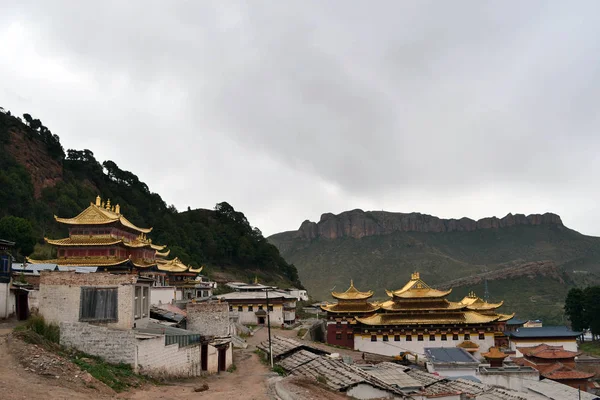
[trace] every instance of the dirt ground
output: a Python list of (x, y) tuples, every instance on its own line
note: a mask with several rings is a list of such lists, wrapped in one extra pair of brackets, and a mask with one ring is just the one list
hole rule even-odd
[[(279, 398), (275, 393), (275, 381), (279, 379), (279, 389), (285, 390), (291, 398), (301, 400), (315, 399), (338, 400), (345, 398), (343, 394), (333, 393), (311, 382), (289, 378), (282, 381), (262, 363), (254, 352), (257, 344), (267, 339), (267, 329), (259, 329), (248, 340), (248, 349), (234, 349), (235, 371), (204, 377), (193, 378), (157, 386), (149, 384), (143, 387), (118, 394), (70, 362), (32, 345), (26, 345), (10, 335), (16, 323), (0, 321), (0, 398), (4, 400), (16, 400), (36, 398), (65, 399), (73, 400), (84, 399), (142, 399), (146, 400), (161, 399), (200, 399), (204, 398), (224, 399), (270, 400)], [(297, 332), (274, 329), (271, 334), (296, 338)], [(208, 390), (197, 392), (204, 384), (208, 385)]]

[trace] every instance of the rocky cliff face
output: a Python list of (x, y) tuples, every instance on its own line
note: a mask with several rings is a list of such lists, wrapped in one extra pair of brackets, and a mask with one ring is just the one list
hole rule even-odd
[(319, 222), (304, 221), (295, 236), (306, 239), (322, 238), (333, 239), (344, 237), (360, 238), (369, 236), (389, 234), (395, 232), (439, 232), (472, 231), (483, 229), (503, 228), (518, 225), (536, 225), (551, 224), (563, 227), (560, 216), (551, 213), (526, 215), (520, 214), (509, 214), (502, 218), (493, 217), (485, 218), (476, 221), (468, 218), (454, 219), (443, 219), (433, 216), (417, 213), (396, 213), (381, 211), (364, 211), (357, 209), (336, 215), (329, 213), (323, 214)]
[(8, 152), (17, 162), (25, 167), (30, 174), (34, 188), (34, 195), (36, 199), (40, 198), (42, 190), (47, 187), (51, 187), (63, 179), (63, 171), (61, 163), (49, 156), (44, 144), (39, 141), (28, 138), (24, 131), (18, 128), (14, 127), (10, 130), (10, 138), (9, 143), (5, 146)]

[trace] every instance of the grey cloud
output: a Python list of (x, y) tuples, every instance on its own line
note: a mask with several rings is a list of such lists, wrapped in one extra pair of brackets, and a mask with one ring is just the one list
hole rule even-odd
[[(453, 1), (350, 3), (343, 1), (264, 2), (246, 2), (103, 2), (92, 6), (84, 2), (18, 2), (0, 17), (3, 27), (18, 20), (33, 39), (35, 50), (42, 58), (57, 60), (90, 81), (61, 92), (62, 105), (46, 105), (39, 99), (52, 98), (45, 87), (31, 87), (28, 98), (39, 100), (17, 102), (34, 114), (48, 110), (67, 147), (86, 146), (132, 170), (177, 206), (210, 206), (224, 198), (273, 231), (295, 228), (303, 219), (324, 212), (369, 205), (403, 211), (420, 211), (459, 217), (472, 209), (461, 205), (465, 196), (476, 202), (479, 196), (504, 198), (476, 211), (493, 215), (507, 207), (549, 207), (568, 210), (576, 206), (580, 195), (590, 196), (589, 183), (598, 167), (598, 130), (600, 34), (597, 19), (600, 3)], [(430, 198), (449, 198), (424, 209), (408, 198), (415, 194)], [(595, 226), (577, 215), (574, 227)], [(531, 199), (506, 203), (511, 194)], [(147, 163), (148, 157), (158, 157), (159, 163)], [(87, 136), (82, 137), (81, 126), (85, 124)], [(326, 187), (338, 189), (328, 195)]]

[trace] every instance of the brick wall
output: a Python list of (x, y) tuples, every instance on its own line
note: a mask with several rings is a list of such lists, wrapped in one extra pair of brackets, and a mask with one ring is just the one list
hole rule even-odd
[(229, 327), (229, 308), (227, 303), (223, 302), (204, 302), (200, 303), (189, 303), (187, 306), (187, 328), (188, 330), (208, 336), (225, 336), (230, 334)]
[(69, 347), (75, 348), (83, 352), (101, 357), (107, 361), (113, 363), (123, 363), (135, 365), (136, 351), (136, 341), (134, 332), (131, 330), (119, 330), (77, 322), (62, 322), (60, 325), (60, 344)]

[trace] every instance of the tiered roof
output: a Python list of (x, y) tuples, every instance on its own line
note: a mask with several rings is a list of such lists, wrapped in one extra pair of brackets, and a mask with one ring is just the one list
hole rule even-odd
[[(104, 202), (98, 195), (95, 202), (91, 204), (76, 217), (66, 218), (54, 217), (57, 222), (69, 225), (94, 226), (102, 226), (111, 225), (121, 229), (121, 234), (102, 233), (98, 234), (81, 234), (72, 230), (69, 238), (55, 239), (44, 238), (47, 244), (63, 248), (120, 246), (132, 249), (147, 249), (154, 250), (154, 257), (150, 259), (133, 259), (129, 257), (107, 256), (62, 257), (51, 260), (36, 260), (27, 258), (29, 262), (33, 264), (50, 263), (62, 266), (85, 266), (112, 267), (132, 265), (138, 268), (147, 269), (153, 267), (160, 271), (175, 273), (187, 272), (196, 274), (201, 272), (203, 267), (193, 268), (182, 263), (177, 257), (171, 260), (163, 259), (169, 255), (170, 251), (166, 249), (167, 245), (156, 245), (145, 235), (153, 230), (150, 228), (141, 228), (135, 225), (125, 218), (121, 213), (120, 205), (111, 206), (110, 200)], [(132, 237), (132, 233), (138, 235)]]
[(324, 311), (336, 313), (366, 313), (375, 311), (379, 309), (378, 303), (373, 303), (366, 301), (373, 296), (373, 291), (363, 292), (359, 291), (353, 284), (353, 280), (351, 280), (349, 288), (344, 292), (333, 292), (331, 293), (334, 298), (338, 299), (338, 302), (333, 304), (325, 304), (320, 306)]
[(103, 225), (115, 223), (120, 223), (123, 227), (142, 233), (150, 233), (153, 228), (142, 228), (138, 227), (125, 218), (120, 212), (120, 205), (111, 206), (110, 199), (105, 203), (101, 200), (100, 196), (97, 196), (96, 203), (89, 203), (91, 205), (74, 218), (60, 218), (55, 215), (54, 217), (57, 222), (69, 225)]
[(510, 315), (500, 314), (493, 311), (504, 303), (489, 303), (476, 296), (473, 292), (458, 302), (449, 301), (445, 297), (451, 293), (451, 289), (443, 291), (431, 287), (421, 279), (419, 272), (411, 274), (411, 280), (399, 290), (392, 291), (386, 290), (390, 299), (378, 305), (381, 311), (369, 316), (356, 318), (358, 322), (367, 325), (420, 325), (424, 324), (451, 325), (484, 324), (505, 321), (511, 318), (514, 314)]
[(568, 361), (573, 362), (575, 357), (581, 354), (581, 352), (577, 352), (565, 350), (562, 346), (553, 346), (545, 344), (531, 347), (516, 347), (525, 357), (514, 358), (513, 361), (518, 365), (523, 365), (530, 366), (538, 370), (543, 377), (553, 380), (586, 380), (593, 377), (596, 374), (577, 370), (563, 363)]
[(553, 346), (545, 344), (541, 344), (536, 346), (530, 347), (516, 347), (524, 356), (530, 357), (534, 357), (544, 359), (573, 359), (581, 354), (581, 352), (577, 352), (565, 350), (562, 345), (558, 346)]

